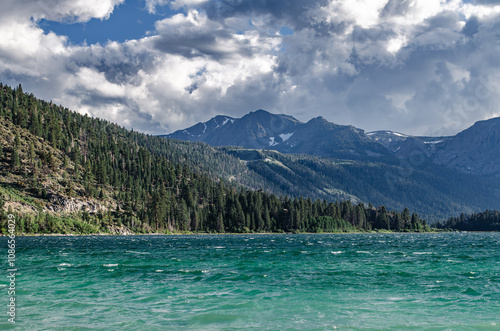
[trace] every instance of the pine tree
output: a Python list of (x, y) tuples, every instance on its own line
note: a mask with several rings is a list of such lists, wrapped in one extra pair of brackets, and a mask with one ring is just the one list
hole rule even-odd
[(410, 212), (408, 208), (404, 208), (403, 213), (402, 211), (402, 216), (403, 228), (408, 229), (410, 229), (411, 221), (411, 219)]
[(222, 212), (217, 215), (217, 220), (216, 231), (220, 233), (225, 232), (224, 229), (224, 225)]
[(396, 231), (400, 231), (404, 230), (404, 223), (402, 215), (400, 213), (396, 213), (395, 219), (396, 227)]
[(30, 142), (29, 149), (29, 153), (28, 151), (29, 157), (29, 161), (32, 168), (36, 167), (35, 166), (35, 156), (36, 158), (35, 148), (33, 142)]
[(15, 149), (16, 148), (20, 148), (21, 146), (21, 141), (18, 133), (16, 133), (14, 140)]
[(19, 148), (17, 147), (15, 147), (13, 152), (12, 159), (12, 170), (13, 172), (17, 172), (21, 170), (21, 162), (19, 152)]

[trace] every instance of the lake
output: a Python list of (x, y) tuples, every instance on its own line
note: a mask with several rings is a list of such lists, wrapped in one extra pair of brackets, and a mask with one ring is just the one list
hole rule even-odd
[[(391, 330), (500, 330), (500, 233), (428, 233), (424, 234), (348, 234), (135, 236), (17, 237), (16, 268), (16, 327), (28, 330), (80, 330), (92, 329), (127, 330)], [(5, 262), (4, 275), (0, 281), (1, 304), (5, 312), (1, 314), (0, 329), (9, 329), (7, 318), (8, 291), (7, 266)], [(7, 238), (2, 237), (0, 243), (7, 255)]]

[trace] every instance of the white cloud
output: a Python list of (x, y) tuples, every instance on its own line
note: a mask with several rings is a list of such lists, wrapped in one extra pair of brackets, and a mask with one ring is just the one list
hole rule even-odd
[(180, 9), (184, 7), (189, 8), (198, 6), (203, 4), (209, 2), (209, 0), (145, 0), (146, 5), (146, 9), (151, 13), (156, 13), (156, 8), (158, 7), (167, 6), (167, 5), (176, 10)]
[(0, 30), (2, 35), (0, 39), (0, 54), (2, 58), (0, 65), (4, 67), (4, 70), (9, 69), (28, 74), (43, 69), (45, 61), (51, 61), (52, 58), (63, 55), (67, 53), (66, 42), (66, 37), (58, 36), (53, 33), (46, 34), (32, 22), (20, 22), (15, 21), (11, 22), (4, 22), (0, 23)]
[[(156, 22), (156, 31), (149, 37), (122, 43), (112, 42), (102, 45), (72, 45), (66, 37), (44, 32), (37, 24), (38, 19), (85, 22), (92, 18), (107, 19), (123, 0), (81, 1), (44, 1), (41, 7), (37, 1), (23, 1), (23, 7), (15, 0), (7, 0), (0, 14), (0, 81), (13, 85), (23, 83), (24, 88), (46, 99), (55, 101), (72, 109), (111, 120), (123, 125), (152, 133), (163, 133), (188, 126), (220, 113), (237, 116), (259, 108), (289, 113), (305, 121), (319, 114), (334, 122), (355, 125), (367, 130), (392, 129), (413, 134), (452, 134), (476, 121), (498, 114), (500, 79), (500, 47), (498, 43), (500, 6), (465, 3), (461, 1), (388, 0), (290, 1), (288, 5), (268, 1), (146, 0), (146, 8), (153, 13), (158, 6), (169, 6), (184, 12)], [(278, 33), (282, 26), (290, 27), (294, 33), (284, 36)], [(474, 106), (463, 107), (472, 101)]]
[(2, 0), (2, 9), (0, 16), (5, 20), (13, 21), (16, 20), (26, 21), (32, 18), (36, 21), (43, 19), (54, 21), (77, 22), (86, 22), (93, 18), (106, 19), (110, 16), (116, 6), (122, 4), (126, 0), (26, 0), (22, 1), (14, 0)]
[(393, 54), (398, 52), (406, 43), (407, 42), (407, 38), (403, 36), (399, 36), (395, 38), (389, 40), (387, 44), (387, 50), (388, 52)]
[(146, 9), (147, 9), (149, 13), (156, 13), (156, 7), (164, 6), (168, 4), (171, 1), (169, 0), (145, 0), (146, 5)]

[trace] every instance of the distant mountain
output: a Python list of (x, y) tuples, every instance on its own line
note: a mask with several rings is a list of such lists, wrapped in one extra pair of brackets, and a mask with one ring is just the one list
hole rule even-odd
[(225, 116), (217, 116), (204, 123), (199, 123), (189, 128), (177, 131), (164, 137), (182, 140), (204, 142), (213, 146), (238, 146), (253, 149), (263, 149), (274, 150), (285, 153), (299, 153), (320, 156), (353, 159), (363, 159), (371, 157), (390, 156), (391, 154), (386, 148), (366, 135), (363, 130), (350, 126), (333, 124), (322, 117), (315, 118), (306, 123), (301, 122), (289, 115), (276, 115), (263, 110), (257, 110), (237, 119)]
[(177, 131), (172, 134), (162, 137), (167, 137), (180, 140), (189, 141), (193, 141), (198, 142), (200, 141), (205, 142), (210, 139), (217, 130), (223, 127), (228, 123), (233, 123), (235, 119), (231, 117), (219, 115), (215, 117), (204, 123), (199, 123), (187, 129)]
[(500, 177), (500, 118), (476, 122), (473, 126), (454, 136), (431, 137), (425, 136), (412, 136), (392, 131), (376, 131), (366, 133), (362, 130), (351, 126), (334, 124), (321, 117), (314, 118), (306, 123), (301, 122), (291, 116), (271, 114), (263, 109), (250, 113), (238, 119), (219, 115), (204, 123), (200, 123), (187, 129), (177, 131), (164, 137), (190, 141), (204, 142), (213, 146), (239, 146), (245, 148), (275, 150), (283, 153), (304, 154), (350, 160), (365, 160), (385, 161), (393, 164), (395, 159), (423, 158), (435, 164), (464, 173), (479, 175), (491, 175)]
[(400, 159), (423, 157), (431, 162), (463, 173), (500, 176), (500, 117), (478, 122), (471, 127), (454, 136), (431, 137), (425, 136), (412, 136), (392, 131), (377, 131), (365, 133), (364, 130), (351, 126), (334, 124), (321, 117), (314, 118), (306, 123), (301, 122), (291, 116), (272, 114), (264, 110), (258, 110), (239, 118), (219, 115), (204, 123), (199, 123), (189, 128), (162, 136), (170, 138), (189, 141), (204, 142), (213, 146), (239, 146), (245, 148), (275, 150), (283, 153), (304, 154), (350, 160), (374, 160), (378, 162), (383, 159), (390, 163), (394, 163), (395, 158)]
[(461, 132), (454, 136), (430, 137), (409, 136), (404, 134), (390, 131), (378, 131), (366, 133), (370, 138), (382, 144), (399, 158), (407, 158), (417, 154), (422, 154), (432, 162), (460, 172), (478, 175), (491, 175), (500, 176), (500, 118), (494, 118), (483, 121), (479, 121), (469, 128)]
[(500, 118), (495, 118), (488, 120), (476, 122), (473, 126), (446, 140), (436, 145), (436, 149), (432, 157), (434, 162), (459, 171), (479, 175), (493, 175), (500, 176)]
[(163, 136), (174, 139), (203, 142), (213, 146), (240, 146), (246, 148), (253, 148), (260, 149), (273, 147), (287, 140), (296, 130), (302, 123), (291, 116), (285, 115), (275, 115), (263, 110), (258, 110), (248, 114), (241, 118), (236, 119), (226, 116), (217, 116), (204, 123), (199, 123), (189, 128), (177, 131), (171, 134)]
[(367, 136), (383, 145), (398, 156), (402, 157), (410, 155), (414, 150), (424, 151), (428, 154), (434, 149), (435, 145), (442, 142), (450, 139), (452, 137), (441, 136), (443, 137), (416, 136), (412, 136), (397, 132), (384, 130), (384, 131), (367, 132)]
[(385, 147), (392, 151), (392, 152), (396, 152), (404, 141), (411, 137), (401, 133), (384, 130), (386, 131), (380, 131), (375, 131), (366, 133), (367, 136), (371, 138), (371, 139), (380, 143)]

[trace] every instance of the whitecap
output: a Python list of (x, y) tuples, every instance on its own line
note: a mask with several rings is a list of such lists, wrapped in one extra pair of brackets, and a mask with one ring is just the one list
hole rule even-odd
[(345, 253), (342, 251), (332, 251), (331, 254), (337, 254), (335, 255), (340, 254)]
[(105, 264), (102, 266), (107, 267), (115, 267), (119, 265), (117, 264)]
[(391, 301), (401, 301), (405, 299), (402, 297), (389, 297), (388, 299)]
[(62, 263), (58, 265), (62, 267), (68, 266), (72, 266), (72, 264), (68, 263)]

